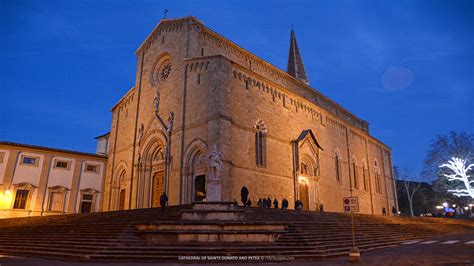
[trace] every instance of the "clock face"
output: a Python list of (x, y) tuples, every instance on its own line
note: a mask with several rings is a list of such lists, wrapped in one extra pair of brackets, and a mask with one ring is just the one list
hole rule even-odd
[(172, 65), (169, 59), (166, 59), (166, 60), (158, 62), (153, 71), (152, 78), (152, 83), (153, 85), (157, 85), (158, 83), (162, 83), (166, 81), (170, 74), (172, 69)]

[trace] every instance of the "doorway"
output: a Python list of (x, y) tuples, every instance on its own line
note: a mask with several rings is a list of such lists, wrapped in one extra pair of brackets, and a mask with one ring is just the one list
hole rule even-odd
[(200, 176), (196, 176), (194, 182), (194, 201), (202, 201), (206, 198), (205, 181), (205, 175), (198, 175)]
[(164, 171), (158, 171), (160, 172), (156, 172), (153, 176), (153, 183), (152, 202), (152, 207), (159, 207), (160, 205), (160, 198), (164, 191)]
[(125, 208), (125, 201), (126, 193), (126, 189), (122, 189), (120, 190), (119, 199), (119, 210), (124, 210)]
[(298, 188), (299, 192), (299, 200), (302, 201), (303, 205), (303, 210), (309, 210), (309, 191), (308, 186), (306, 182), (301, 182), (300, 180)]

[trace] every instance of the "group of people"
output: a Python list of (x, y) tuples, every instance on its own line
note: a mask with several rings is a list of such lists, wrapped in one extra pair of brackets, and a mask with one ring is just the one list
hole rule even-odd
[[(261, 208), (273, 208), (271, 207), (278, 209), (279, 207), (279, 202), (276, 198), (272, 201), (269, 196), (266, 198), (259, 198), (258, 203), (257, 201), (257, 206)], [(251, 207), (252, 203), (249, 197), (248, 198), (249, 193), (248, 189), (244, 186), (241, 190), (241, 201), (244, 206)], [(287, 209), (288, 207), (288, 200), (284, 199), (283, 199), (281, 204), (281, 208), (283, 209)]]

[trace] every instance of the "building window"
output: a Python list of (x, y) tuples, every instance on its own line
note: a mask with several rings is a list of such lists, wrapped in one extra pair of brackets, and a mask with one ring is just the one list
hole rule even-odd
[(50, 211), (62, 211), (62, 201), (63, 193), (59, 192), (51, 192), (50, 195)]
[(374, 178), (375, 180), (375, 184), (376, 192), (380, 194), (381, 194), (380, 177), (379, 178), (380, 171), (377, 164), (377, 161), (374, 161), (374, 170), (375, 174)]
[(93, 208), (93, 203), (94, 195), (88, 194), (83, 194), (82, 197), (81, 205), (81, 209), (80, 212), (83, 213), (88, 213), (92, 212)]
[(363, 180), (364, 190), (367, 191), (368, 191), (367, 180), (367, 174), (368, 172), (366, 167), (364, 164), (363, 169)]
[(258, 120), (256, 126), (255, 124), (255, 128), (257, 131), (255, 134), (255, 150), (256, 162), (257, 166), (260, 166), (265, 167), (266, 165), (266, 135), (267, 131), (264, 123), (260, 120)]
[(341, 177), (340, 164), (340, 160), (338, 155), (336, 153), (335, 160), (335, 167), (336, 179), (338, 182), (341, 181)]
[(85, 171), (90, 172), (96, 172), (96, 174), (99, 170), (99, 166), (97, 165), (90, 164), (86, 164)]
[(38, 159), (31, 157), (23, 157), (22, 163), (25, 164), (34, 165), (36, 164), (36, 160)]
[(56, 161), (55, 166), (57, 168), (69, 169), (68, 168), (68, 162), (64, 161)]
[(359, 186), (357, 174), (357, 167), (355, 162), (353, 162), (352, 165), (353, 171), (353, 175), (354, 187), (355, 189), (359, 189)]
[(14, 204), (13, 208), (16, 209), (26, 209), (26, 205), (29, 193), (29, 190), (23, 190), (21, 189), (16, 191), (16, 195)]

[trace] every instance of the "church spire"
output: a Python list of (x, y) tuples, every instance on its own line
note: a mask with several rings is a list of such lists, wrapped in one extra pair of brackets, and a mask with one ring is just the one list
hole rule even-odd
[(290, 47), (288, 61), (287, 73), (296, 78), (302, 81), (307, 84), (309, 84), (309, 81), (306, 74), (300, 53), (297, 44), (294, 32), (292, 28), (291, 32), (290, 43)]

